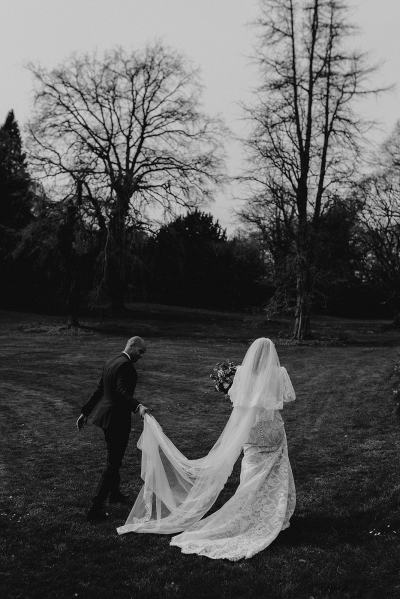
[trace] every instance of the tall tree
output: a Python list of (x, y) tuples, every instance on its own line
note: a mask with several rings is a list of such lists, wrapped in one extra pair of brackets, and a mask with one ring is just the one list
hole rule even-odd
[(15, 264), (12, 254), (18, 244), (22, 231), (32, 218), (32, 210), (33, 196), (32, 183), (28, 173), (18, 125), (12, 110), (8, 114), (4, 122), (0, 127), (0, 278), (2, 286), (1, 302), (5, 305), (14, 306), (24, 292), (25, 284), (25, 279), (19, 264)]
[(31, 181), (27, 169), (25, 155), (23, 151), (19, 127), (12, 110), (8, 114), (3, 125), (0, 128), (0, 226), (8, 228), (18, 230), (24, 227), (30, 220), (32, 216), (31, 211), (32, 200), (31, 195)]
[(148, 289), (153, 301), (179, 305), (226, 309), (240, 309), (257, 306), (265, 292), (265, 268), (264, 257), (257, 243), (249, 237), (239, 236), (228, 240), (225, 231), (211, 215), (197, 209), (175, 219), (162, 227), (149, 243), (150, 258), (147, 262), (149, 273)]
[(349, 39), (354, 33), (354, 28), (348, 23), (345, 3), (338, 0), (261, 0), (261, 15), (258, 21), (260, 33), (257, 57), (262, 76), (255, 107), (248, 109), (247, 113), (254, 125), (252, 134), (247, 143), (252, 163), (246, 176), (253, 184), (249, 207), (260, 209), (280, 221), (293, 239), (295, 254), (296, 303), (293, 336), (300, 339), (310, 335), (310, 318), (315, 279), (315, 265), (318, 252), (318, 231), (323, 213), (339, 196), (338, 191), (349, 182), (353, 174), (365, 124), (357, 113), (355, 100), (373, 91), (367, 85), (368, 77), (373, 69), (367, 66), (365, 54), (349, 51)]
[(362, 248), (359, 243), (360, 215), (362, 203), (354, 198), (350, 197), (344, 199), (338, 198), (325, 210), (321, 219), (318, 234), (318, 246), (323, 250), (318, 252), (315, 263), (315, 304), (321, 308), (332, 312), (344, 314), (354, 314), (354, 307), (357, 303), (361, 289), (360, 273), (362, 262)]
[(218, 279), (221, 272), (219, 256), (220, 247), (226, 242), (226, 233), (212, 215), (196, 209), (178, 217), (169, 223), (161, 227), (153, 241), (153, 262), (151, 270), (153, 293), (158, 295), (158, 301), (190, 306), (205, 306), (210, 300), (210, 290), (214, 290), (213, 295), (218, 294)]
[(192, 205), (210, 196), (214, 185), (219, 182), (222, 163), (218, 138), (221, 124), (201, 112), (198, 73), (177, 53), (157, 44), (140, 51), (129, 53), (120, 48), (106, 52), (104, 56), (91, 55), (75, 56), (51, 72), (35, 66), (30, 67), (37, 82), (36, 111), (29, 128), (31, 138), (30, 155), (39, 175), (56, 180), (58, 189), (64, 184), (75, 186), (78, 180), (82, 183), (87, 216), (93, 218), (104, 234), (106, 284), (114, 307), (122, 307), (126, 284), (126, 233), (128, 225), (140, 226), (146, 219), (146, 209), (150, 206), (169, 212), (177, 206)]
[(279, 204), (277, 205), (273, 202), (267, 202), (263, 192), (253, 195), (245, 208), (240, 211), (239, 216), (246, 226), (256, 233), (259, 244), (263, 251), (266, 264), (266, 269), (270, 276), (270, 285), (275, 292), (263, 301), (267, 316), (271, 318), (282, 312), (289, 313), (293, 311), (295, 296), (295, 281), (296, 270), (295, 266), (296, 260), (295, 235), (295, 211), (282, 211)]
[(80, 210), (81, 190), (78, 185), (75, 193), (61, 202), (55, 202), (46, 197), (42, 190), (38, 190), (34, 207), (35, 218), (21, 233), (18, 244), (12, 254), (14, 266), (24, 275), (24, 281), (27, 292), (18, 301), (19, 307), (30, 307), (51, 310), (68, 311), (69, 327), (79, 327), (79, 312), (85, 301), (87, 307), (90, 293), (94, 285), (94, 275), (99, 248), (99, 233), (87, 226), (81, 218)]
[(378, 167), (374, 173), (361, 180), (356, 188), (356, 194), (363, 203), (363, 210), (361, 214), (361, 239), (365, 252), (364, 267), (367, 274), (373, 282), (385, 290), (386, 302), (394, 314), (394, 323), (400, 327), (400, 121), (382, 147), (377, 160)]
[(88, 279), (87, 274), (83, 277), (83, 268), (88, 266), (87, 259), (87, 249), (83, 241), (86, 232), (84, 225), (81, 221), (82, 186), (82, 182), (78, 181), (75, 195), (67, 199), (64, 213), (57, 232), (57, 248), (60, 258), (60, 265), (63, 269), (65, 274), (63, 289), (66, 297), (66, 302), (69, 315), (69, 327), (75, 328), (79, 326), (79, 314), (82, 301), (82, 295), (83, 279)]

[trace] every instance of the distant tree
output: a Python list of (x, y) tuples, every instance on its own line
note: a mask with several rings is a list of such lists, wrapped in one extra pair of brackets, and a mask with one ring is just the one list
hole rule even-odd
[(12, 255), (19, 241), (22, 229), (32, 220), (33, 193), (31, 180), (27, 168), (19, 128), (12, 109), (8, 114), (4, 122), (0, 127), (0, 280), (2, 288), (2, 292), (0, 300), (3, 305), (15, 306), (19, 296), (23, 295), (25, 287), (25, 279), (22, 273), (14, 262)]
[(79, 325), (79, 314), (82, 307), (88, 305), (89, 294), (94, 285), (94, 275), (99, 246), (98, 233), (87, 227), (81, 218), (79, 210), (79, 187), (75, 195), (68, 197), (62, 202), (51, 202), (45, 195), (37, 197), (34, 208), (35, 218), (22, 230), (18, 244), (13, 253), (14, 262), (24, 274), (29, 296), (19, 300), (19, 306), (52, 311), (68, 311), (69, 326), (75, 327)]
[(267, 298), (263, 298), (262, 302), (268, 318), (272, 318), (279, 313), (293, 313), (296, 300), (296, 257), (295, 232), (295, 215), (293, 210), (290, 214), (284, 212), (272, 202), (266, 202), (263, 194), (257, 197), (253, 196), (248, 204), (239, 214), (242, 221), (248, 229), (256, 234), (259, 240), (259, 244), (263, 251), (269, 278), (269, 290), (273, 289), (273, 293)]
[[(210, 285), (218, 285), (216, 270), (219, 249), (222, 243), (226, 241), (226, 233), (214, 219), (211, 215), (195, 209), (161, 227), (154, 240), (153, 253), (153, 265), (151, 271), (151, 275), (160, 301), (182, 305), (192, 305), (202, 306), (206, 302)], [(215, 294), (219, 293), (216, 287)]]
[(299, 340), (310, 335), (310, 316), (315, 288), (316, 260), (320, 249), (318, 244), (320, 223), (325, 211), (339, 195), (339, 191), (351, 182), (356, 165), (365, 124), (356, 109), (355, 101), (372, 91), (367, 85), (368, 77), (373, 69), (367, 66), (365, 55), (349, 50), (354, 29), (348, 22), (345, 3), (338, 0), (261, 0), (261, 14), (258, 23), (260, 33), (257, 57), (262, 76), (262, 81), (257, 92), (257, 105), (247, 109), (247, 115), (255, 125), (247, 144), (251, 163), (247, 175), (251, 188), (249, 205), (264, 209), (267, 219), (277, 219), (286, 230), (284, 237), (294, 239), (290, 247), (295, 253), (295, 272), (296, 300), (293, 336)]
[(86, 296), (93, 283), (93, 273), (89, 274), (93, 261), (92, 250), (96, 243), (96, 237), (90, 234), (82, 218), (82, 182), (78, 180), (75, 194), (66, 199), (64, 209), (59, 223), (56, 241), (56, 247), (60, 260), (60, 267), (65, 274), (61, 289), (65, 296), (65, 302), (69, 317), (69, 327), (78, 327), (80, 310), (82, 306), (84, 296)]
[(173, 233), (179, 240), (190, 240), (194, 242), (210, 242), (208, 243), (226, 241), (227, 237), (226, 232), (214, 218), (211, 214), (195, 209), (182, 216), (178, 216), (175, 220), (161, 228), (159, 234), (161, 237), (167, 231), (173, 231)]
[(23, 151), (19, 127), (12, 110), (8, 114), (3, 125), (0, 128), (0, 226), (14, 230), (21, 230), (31, 219), (32, 198), (31, 181), (27, 169), (25, 154)]
[(148, 207), (170, 213), (178, 206), (192, 206), (210, 196), (214, 185), (219, 182), (222, 163), (219, 148), (220, 123), (203, 114), (200, 107), (200, 88), (197, 72), (177, 53), (157, 44), (140, 51), (130, 53), (119, 48), (107, 52), (101, 57), (94, 55), (75, 56), (51, 71), (32, 65), (31, 70), (36, 79), (35, 114), (30, 124), (30, 160), (36, 168), (36, 174), (56, 183), (58, 191), (65, 197), (71, 190), (65, 191), (65, 186), (74, 188), (81, 180), (86, 218), (93, 219), (101, 230), (104, 241), (105, 282), (114, 307), (119, 309), (123, 304), (127, 283), (127, 231), (130, 226), (140, 227), (148, 218)]
[(258, 238), (252, 235), (244, 235), (237, 234), (226, 242), (223, 253), (224, 257), (221, 266), (221, 270), (224, 274), (224, 284), (221, 288), (221, 305), (234, 309), (244, 309), (259, 310), (264, 308), (274, 291), (271, 269), (271, 265)]
[(152, 258), (149, 266), (151, 295), (154, 300), (172, 304), (201, 307), (232, 309), (259, 305), (263, 298), (259, 289), (263, 289), (265, 265), (262, 251), (258, 245), (248, 238), (238, 237), (228, 240), (226, 232), (211, 215), (197, 209), (177, 218), (161, 228), (152, 242)]
[[(322, 310), (339, 310), (342, 314), (346, 314), (345, 303), (350, 300), (346, 291), (361, 284), (355, 273), (360, 267), (361, 262), (358, 231), (359, 227), (359, 213), (362, 203), (354, 198), (344, 199), (337, 197), (324, 211), (320, 218), (318, 229), (315, 233), (318, 237), (315, 241), (321, 249), (316, 255), (313, 267), (313, 300), (315, 308)], [(272, 204), (267, 207), (262, 199), (259, 206), (254, 199), (252, 204), (245, 209), (241, 216), (246, 225), (258, 231), (261, 244), (264, 249), (270, 281), (270, 286), (274, 291), (265, 310), (270, 318), (281, 312), (292, 312), (296, 304), (296, 264), (295, 221), (293, 212), (289, 220), (284, 220), (281, 211)], [(354, 307), (349, 306), (350, 313)]]
[(354, 315), (360, 312), (360, 307), (357, 303), (362, 292), (363, 283), (361, 274), (364, 248), (360, 243), (360, 214), (362, 207), (362, 203), (354, 197), (338, 198), (323, 213), (318, 231), (318, 245), (321, 249), (316, 257), (315, 266), (315, 305), (320, 309), (334, 313)]
[(394, 323), (400, 327), (400, 163), (391, 162), (385, 169), (362, 180), (358, 186), (358, 195), (363, 201), (361, 237), (365, 253), (364, 258), (364, 273), (374, 284), (382, 288), (385, 293), (385, 302), (390, 307), (394, 317)]
[(38, 196), (34, 205), (35, 218), (22, 230), (17, 244), (12, 253), (13, 266), (23, 278), (25, 283), (25, 293), (21, 295), (15, 303), (17, 307), (22, 308), (54, 310), (60, 307), (57, 295), (65, 274), (62, 269), (57, 249), (57, 233), (62, 217), (63, 206), (61, 204), (49, 202), (45, 196)]

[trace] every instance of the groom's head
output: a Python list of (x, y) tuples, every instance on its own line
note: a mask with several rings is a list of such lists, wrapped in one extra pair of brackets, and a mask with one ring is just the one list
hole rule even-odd
[(142, 338), (138, 336), (133, 336), (135, 337), (130, 338), (127, 343), (124, 350), (130, 357), (133, 362), (135, 362), (141, 358), (146, 350), (145, 342)]

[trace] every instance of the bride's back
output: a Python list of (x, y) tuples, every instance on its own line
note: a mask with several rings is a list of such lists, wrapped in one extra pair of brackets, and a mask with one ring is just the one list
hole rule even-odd
[(247, 444), (255, 445), (269, 448), (272, 450), (281, 445), (284, 434), (284, 425), (282, 417), (279, 411), (275, 409), (273, 419), (267, 418), (260, 414), (250, 431), (249, 436), (247, 440)]

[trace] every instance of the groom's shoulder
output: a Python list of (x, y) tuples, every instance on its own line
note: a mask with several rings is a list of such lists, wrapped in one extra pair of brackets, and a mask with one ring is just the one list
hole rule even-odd
[(123, 369), (136, 371), (133, 363), (128, 359), (121, 353), (116, 355), (112, 357), (107, 360), (104, 367), (106, 371)]

